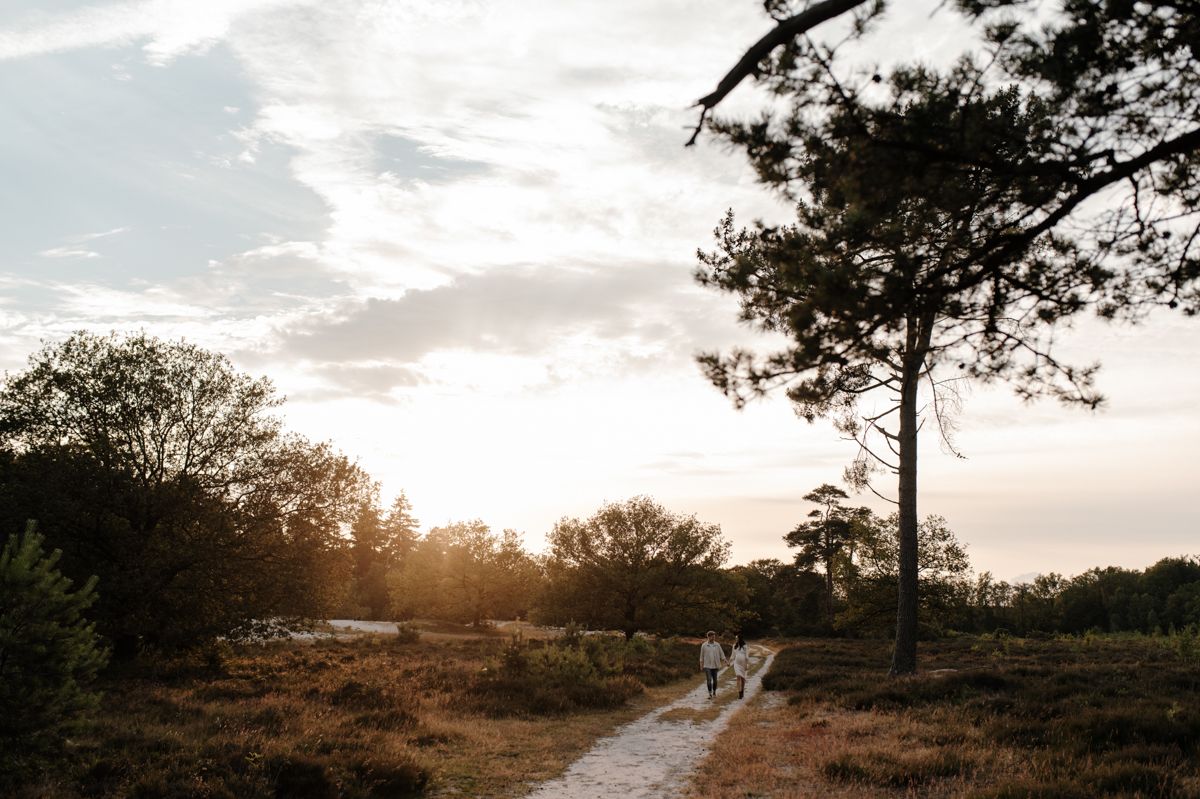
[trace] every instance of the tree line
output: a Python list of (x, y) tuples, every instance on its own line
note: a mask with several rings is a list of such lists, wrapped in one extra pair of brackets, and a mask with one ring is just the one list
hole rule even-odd
[[(564, 517), (551, 529), (545, 554), (530, 553), (517, 530), (492, 531), (482, 520), (457, 521), (421, 532), (413, 507), (403, 491), (384, 509), (377, 483), (334, 447), (287, 433), (275, 412), (282, 403), (268, 381), (241, 374), (224, 357), (188, 344), (135, 335), (77, 333), (32, 355), (28, 369), (8, 377), (0, 393), (0, 523), (16, 531), (32, 520), (65, 577), (94, 593), (87, 616), (117, 657), (200, 647), (216, 639), (268, 634), (329, 616), (387, 620), (435, 618), (476, 625), (511, 617), (634, 633), (688, 633), (713, 627), (753, 634), (888, 635), (897, 607), (902, 521), (849, 505), (845, 490), (824, 484), (804, 496), (812, 510), (783, 538), (796, 557), (729, 567), (730, 546), (718, 526), (667, 509), (647, 496), (606, 504), (585, 519)], [(928, 515), (918, 524), (921, 632), (1080, 632), (1091, 629), (1153, 632), (1200, 623), (1200, 565), (1188, 558), (1167, 559), (1142, 572), (1113, 567), (1093, 569), (1070, 580), (1053, 573), (1016, 586), (972, 573), (966, 551), (942, 517)]]
[[(1093, 568), (1071, 578), (1051, 572), (1020, 582), (997, 581), (990, 572), (974, 573), (966, 551), (943, 517), (930, 515), (918, 524), (920, 636), (930, 638), (952, 633), (1034, 635), (1124, 632), (1156, 634), (1200, 627), (1200, 560), (1190, 556), (1166, 557), (1143, 570), (1110, 566)], [(898, 574), (899, 521), (896, 514), (881, 518), (865, 507), (845, 507), (846, 492), (826, 483), (804, 497), (816, 506), (807, 518), (783, 538), (798, 551), (792, 562), (764, 558), (732, 569), (748, 587), (742, 613), (742, 630), (751, 635), (852, 636), (890, 637), (894, 622)]]
[(276, 410), (284, 403), (268, 380), (240, 374), (224, 356), (187, 344), (147, 336), (80, 332), (31, 354), (26, 370), (7, 376), (0, 391), (0, 526), (15, 532), (35, 520), (43, 543), (68, 581), (97, 589), (88, 616), (116, 658), (193, 649), (214, 641), (272, 634), (336, 615), (375, 619), (433, 617), (478, 625), (495, 618), (533, 617), (625, 631), (672, 632), (730, 622), (735, 608), (723, 567), (730, 551), (717, 526), (674, 513), (645, 496), (604, 506), (587, 519), (562, 518), (550, 533), (550, 553), (538, 557), (525, 550), (520, 532), (493, 533), (481, 520), (458, 521), (423, 533), (403, 492), (384, 510), (377, 482), (329, 442), (314, 442), (285, 430)]

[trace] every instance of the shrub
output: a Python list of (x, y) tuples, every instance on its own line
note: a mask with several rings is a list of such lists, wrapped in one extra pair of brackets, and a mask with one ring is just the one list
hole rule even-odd
[(350, 679), (343, 682), (333, 691), (327, 697), (331, 705), (359, 710), (370, 710), (378, 708), (388, 703), (390, 697), (384, 689), (377, 685), (366, 684), (354, 679)]
[(865, 754), (842, 754), (828, 761), (822, 768), (823, 775), (829, 780), (862, 783), (894, 788), (910, 788), (937, 780), (970, 774), (976, 767), (973, 761), (952, 750), (942, 750), (930, 752), (908, 754), (896, 757), (880, 752)]
[(569, 645), (578, 645), (583, 639), (586, 631), (584, 626), (573, 621), (569, 621), (563, 628), (563, 632), (562, 641)]
[(481, 709), (495, 716), (518, 715), (549, 715), (566, 713), (576, 709), (616, 707), (644, 690), (644, 685), (634, 677), (621, 673), (623, 666), (612, 650), (602, 647), (544, 646), (532, 647), (515, 638), (501, 653), (497, 661), (478, 675), (472, 687)]
[(0, 554), (0, 781), (22, 774), (42, 756), (56, 749), (71, 726), (98, 702), (98, 695), (86, 689), (108, 657), (100, 646), (92, 625), (81, 616), (95, 599), (95, 577), (75, 592), (70, 591), (71, 582), (55, 568), (61, 553), (43, 554), (42, 539), (31, 522), (22, 537), (11, 536)]
[(395, 643), (398, 645), (406, 645), (418, 643), (421, 636), (420, 630), (413, 624), (405, 622), (396, 623), (397, 632)]
[(323, 764), (315, 760), (297, 756), (280, 758), (273, 763), (275, 795), (278, 799), (336, 799), (337, 795), (336, 787)]
[(374, 799), (399, 799), (421, 795), (430, 777), (428, 770), (410, 761), (401, 761), (385, 764), (369, 762), (360, 764), (357, 770), (361, 781), (368, 786), (368, 796)]

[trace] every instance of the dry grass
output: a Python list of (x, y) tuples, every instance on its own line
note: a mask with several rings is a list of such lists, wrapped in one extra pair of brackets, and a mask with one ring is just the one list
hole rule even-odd
[[(89, 731), (71, 744), (70, 759), (21, 795), (40, 799), (192, 797), (287, 797), (291, 799), (465, 795), (503, 797), (523, 795), (529, 783), (556, 776), (600, 736), (680, 694), (686, 687), (657, 664), (646, 663), (646, 651), (682, 661), (675, 676), (688, 675), (687, 688), (694, 686), (692, 646), (649, 648), (616, 660), (632, 673), (594, 677), (628, 684), (642, 668), (657, 687), (642, 688), (621, 706), (601, 709), (578, 708), (547, 715), (494, 713), (484, 689), (512, 644), (502, 636), (468, 637), (447, 629), (444, 639), (403, 645), (391, 636), (361, 636), (353, 640), (275, 644), (232, 652), (218, 672), (175, 670), (140, 671), (111, 677), (105, 685), (104, 706)], [(603, 655), (623, 651), (621, 642), (590, 645)]]
[(806, 642), (780, 656), (767, 682), (782, 690), (767, 693), (732, 721), (699, 771), (690, 795), (697, 797), (976, 797), (980, 799), (1200, 796), (1200, 670), (1159, 641), (1148, 639), (1094, 639), (1071, 641), (1030, 641), (969, 639), (924, 646), (927, 672), (912, 679), (890, 680), (883, 675), (888, 647), (872, 642)]

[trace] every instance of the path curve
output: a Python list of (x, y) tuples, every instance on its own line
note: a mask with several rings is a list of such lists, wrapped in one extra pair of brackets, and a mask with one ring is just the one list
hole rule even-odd
[[(766, 647), (751, 645), (750, 650), (753, 671), (747, 680), (744, 700), (736, 700), (736, 685), (730, 668), (722, 673), (717, 699), (709, 700), (703, 679), (698, 679), (696, 688), (681, 698), (617, 729), (613, 735), (601, 739), (559, 777), (538, 785), (526, 799), (595, 799), (602, 796), (619, 796), (623, 799), (664, 799), (680, 795), (693, 769), (706, 754), (713, 740), (725, 727), (734, 713), (758, 693), (763, 677), (773, 661), (775, 653)], [(692, 714), (706, 714), (712, 712), (714, 700), (721, 709), (715, 718), (698, 721), (686, 717)]]

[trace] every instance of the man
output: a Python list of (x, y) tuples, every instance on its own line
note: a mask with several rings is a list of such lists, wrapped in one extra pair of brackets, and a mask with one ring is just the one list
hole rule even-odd
[(714, 698), (717, 686), (717, 679), (720, 668), (727, 662), (722, 646), (716, 641), (716, 632), (709, 630), (707, 634), (707, 640), (700, 647), (700, 666), (705, 672), (709, 698)]

